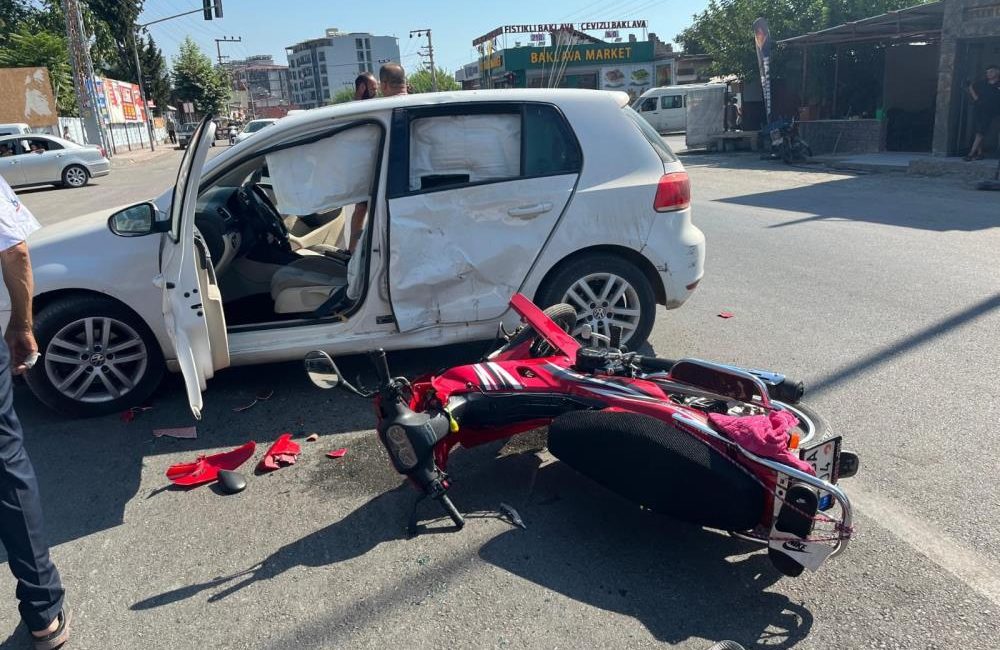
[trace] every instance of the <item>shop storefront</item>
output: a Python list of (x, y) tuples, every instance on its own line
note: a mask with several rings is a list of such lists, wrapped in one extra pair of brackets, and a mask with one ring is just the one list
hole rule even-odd
[(654, 44), (648, 40), (622, 43), (589, 43), (566, 46), (524, 47), (509, 48), (494, 56), (502, 59), (498, 68), (503, 74), (497, 75), (507, 86), (535, 88), (547, 87), (580, 88), (625, 91), (634, 99), (655, 85), (670, 85), (674, 77), (673, 60), (655, 61)]

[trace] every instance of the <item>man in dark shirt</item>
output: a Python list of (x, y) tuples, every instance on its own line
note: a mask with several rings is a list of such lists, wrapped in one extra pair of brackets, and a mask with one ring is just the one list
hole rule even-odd
[(983, 158), (982, 149), (983, 139), (990, 129), (993, 119), (1000, 116), (1000, 66), (992, 64), (987, 67), (985, 78), (980, 80), (969, 86), (968, 91), (973, 101), (973, 122), (975, 137), (971, 148), (965, 160), (977, 160)]

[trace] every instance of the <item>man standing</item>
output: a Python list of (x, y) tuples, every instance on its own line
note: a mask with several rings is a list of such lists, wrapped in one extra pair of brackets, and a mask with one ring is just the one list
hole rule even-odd
[(380, 68), (379, 77), (382, 95), (388, 97), (397, 95), (408, 94), (408, 89), (405, 71), (403, 67), (397, 63), (386, 63)]
[(975, 138), (968, 155), (964, 157), (966, 161), (978, 160), (983, 157), (982, 146), (984, 137), (990, 130), (993, 119), (1000, 115), (1000, 65), (992, 64), (986, 67), (985, 78), (970, 85), (967, 90), (973, 101), (973, 120), (975, 132)]
[(69, 637), (69, 616), (64, 607), (64, 590), (57, 570), (51, 560), (43, 532), (43, 521), (39, 490), (33, 467), (23, 446), (23, 433), (13, 407), (12, 374), (23, 374), (37, 361), (37, 346), (33, 335), (32, 310), (33, 278), (26, 238), (40, 226), (28, 209), (22, 204), (5, 180), (0, 176), (0, 269), (10, 296), (11, 314), (0, 348), (0, 538), (6, 550), (11, 571), (17, 579), (16, 593), (21, 618), (32, 634), (36, 650), (52, 650), (66, 643)]
[(176, 131), (176, 124), (173, 118), (167, 118), (167, 124), (168, 138), (172, 144), (177, 144)]

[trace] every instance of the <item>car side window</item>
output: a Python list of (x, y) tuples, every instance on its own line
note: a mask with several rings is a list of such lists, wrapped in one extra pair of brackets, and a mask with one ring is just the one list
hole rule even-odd
[(520, 174), (521, 150), (521, 116), (517, 113), (479, 113), (447, 115), (417, 118), (410, 123), (409, 177), (408, 190), (412, 192), (476, 183), (501, 181), (517, 178)]
[(654, 98), (648, 98), (643, 101), (640, 107), (640, 112), (646, 112), (653, 111), (657, 109), (657, 100), (654, 96)]
[(525, 146), (523, 177), (533, 177), (578, 172), (582, 165), (582, 157), (579, 146), (573, 133), (563, 117), (555, 108), (546, 105), (530, 104), (525, 106), (523, 127), (524, 133), (523, 141)]
[(661, 107), (664, 109), (675, 109), (683, 107), (683, 95), (664, 95), (661, 99)]

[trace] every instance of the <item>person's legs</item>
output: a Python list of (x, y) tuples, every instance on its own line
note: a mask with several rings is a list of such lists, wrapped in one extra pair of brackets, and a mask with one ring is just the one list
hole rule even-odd
[(7, 552), (10, 569), (17, 579), (16, 595), (20, 603), (19, 608), (22, 619), (32, 632), (45, 630), (63, 609), (64, 592), (58, 572), (49, 556), (49, 550), (43, 534), (43, 521), (39, 489), (33, 467), (23, 447), (23, 434), (13, 407), (13, 391), (8, 347), (0, 339), (0, 538)]

